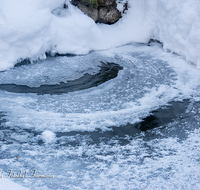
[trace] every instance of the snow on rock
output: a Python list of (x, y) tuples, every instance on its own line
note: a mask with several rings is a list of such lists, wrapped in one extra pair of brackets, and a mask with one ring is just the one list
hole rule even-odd
[(29, 190), (29, 189), (19, 185), (15, 183), (10, 180), (2, 178), (0, 178), (0, 190)]
[(45, 52), (62, 53), (85, 54), (93, 50), (103, 50), (133, 42), (146, 43), (152, 38), (157, 39), (163, 43), (164, 50), (175, 52), (184, 57), (187, 61), (195, 63), (199, 68), (200, 50), (200, 11), (200, 0), (194, 0), (130, 0), (129, 3), (129, 9), (125, 15), (116, 24), (112, 25), (96, 24), (92, 19), (85, 15), (77, 8), (68, 3), (68, 9), (62, 9), (65, 0), (17, 0), (0, 0), (0, 70), (5, 70), (12, 67), (21, 59), (29, 58), (33, 60), (46, 58)]

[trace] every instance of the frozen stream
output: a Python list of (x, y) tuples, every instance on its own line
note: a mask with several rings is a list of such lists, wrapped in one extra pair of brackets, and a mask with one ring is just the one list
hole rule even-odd
[[(200, 123), (200, 71), (193, 66), (185, 62), (183, 58), (177, 55), (163, 52), (159, 44), (151, 42), (150, 46), (142, 44), (132, 44), (104, 51), (92, 52), (84, 56), (60, 56), (33, 63), (25, 62), (7, 71), (0, 72), (0, 144), (1, 148), (0, 161), (0, 167), (4, 176), (9, 174), (5, 171), (12, 168), (15, 173), (28, 171), (28, 178), (12, 179), (13, 181), (33, 190), (60, 189), (142, 189), (200, 189), (200, 133), (199, 129)], [(31, 178), (34, 168), (39, 175), (53, 175), (55, 178)]]

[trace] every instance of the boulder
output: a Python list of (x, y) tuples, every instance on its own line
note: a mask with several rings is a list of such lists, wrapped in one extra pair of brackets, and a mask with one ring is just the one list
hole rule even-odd
[(97, 10), (98, 6), (98, 0), (73, 0), (69, 1), (72, 2), (70, 3), (76, 6), (79, 4), (82, 4), (87, 6), (91, 8), (96, 8)]
[(83, 4), (87, 6), (89, 6), (90, 2), (90, 0), (79, 0), (81, 4)]
[(107, 6), (111, 5), (115, 3), (115, 0), (98, 0), (98, 5), (101, 6)]
[[(117, 9), (117, 7), (116, 0), (71, 0), (71, 4), (72, 3), (80, 9), (80, 10), (91, 18), (96, 22), (107, 24), (113, 24), (119, 20), (122, 16), (121, 14), (127, 9), (128, 5), (128, 3), (123, 4), (123, 6), (121, 12)], [(124, 11), (123, 9), (124, 7)]]
[(116, 7), (117, 6), (108, 6), (106, 7), (99, 7), (98, 21), (101, 23), (108, 24), (112, 24), (116, 22), (121, 18), (121, 14)]
[(87, 6), (82, 4), (78, 4), (77, 6), (80, 10), (91, 18), (96, 22), (97, 22), (98, 18), (98, 10), (94, 8), (91, 8)]

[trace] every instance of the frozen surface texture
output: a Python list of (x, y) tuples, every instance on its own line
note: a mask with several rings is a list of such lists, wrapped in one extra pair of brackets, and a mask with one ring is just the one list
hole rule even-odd
[(100, 24), (95, 24), (93, 20), (85, 15), (77, 8), (68, 3), (68, 9), (63, 9), (64, 0), (20, 0), (16, 2), (15, 0), (0, 0), (0, 70), (5, 70), (11, 68), (21, 59), (29, 58), (33, 60), (46, 58), (45, 52), (58, 53), (63, 54), (67, 53), (80, 54), (86, 54), (92, 50), (103, 50), (133, 42), (147, 43), (152, 38), (160, 40), (164, 45), (164, 50), (177, 53), (186, 58), (186, 60), (192, 62), (200, 68), (200, 35), (200, 14), (198, 10), (200, 9), (200, 0), (150, 0), (133, 0), (129, 1), (129, 9), (125, 15), (115, 24), (111, 26)]
[[(48, 58), (43, 62), (21, 65), (4, 72), (0, 72), (0, 85), (12, 83), (18, 85), (23, 84), (32, 87), (42, 84), (55, 84), (67, 80), (60, 71), (66, 72), (74, 79), (81, 77), (88, 69), (87, 61), (94, 66), (88, 72), (94, 73), (98, 72), (100, 61), (115, 62), (123, 67), (115, 78), (95, 87), (83, 90), (60, 95), (38, 95), (34, 93), (12, 93), (0, 90), (0, 166), (2, 175), (8, 175), (6, 171), (11, 168), (16, 173), (22, 171), (22, 175), (27, 171), (28, 178), (11, 179), (16, 183), (34, 190), (99, 189), (143, 189), (150, 190), (199, 189), (200, 167), (199, 157), (200, 149), (200, 134), (199, 130), (200, 122), (200, 71), (177, 55), (164, 52), (159, 44), (151, 43), (150, 47), (145, 45), (132, 44), (104, 51), (92, 52), (84, 56)], [(181, 101), (185, 99), (189, 100), (187, 106), (170, 122), (152, 130), (142, 132), (138, 129), (134, 129), (134, 124), (151, 114), (151, 111), (161, 107), (165, 110), (171, 101)], [(32, 174), (35, 169), (38, 175), (53, 175), (55, 178), (31, 178)], [(25, 71), (29, 74), (23, 78)], [(52, 69), (53, 62), (56, 69)], [(66, 65), (70, 65), (68, 72)], [(129, 123), (128, 129), (124, 126)], [(129, 132), (135, 130), (134, 134)], [(75, 72), (75, 76), (70, 74)]]
[[(68, 9), (63, 9), (64, 0), (0, 0), (0, 71), (0, 85), (25, 85), (31, 88), (36, 88), (42, 85), (56, 85), (80, 78), (87, 74), (94, 75), (99, 72), (101, 62), (110, 62), (115, 63), (123, 67), (115, 78), (88, 89), (66, 93), (61, 95), (51, 94), (38, 95), (34, 93), (21, 93), (13, 91), (0, 90), (0, 163), (1, 175), (6, 176), (8, 169), (12, 169), (16, 173), (28, 171), (28, 177), (19, 179), (15, 178), (11, 179), (0, 178), (0, 190), (26, 189), (16, 184), (27, 187), (32, 190), (101, 189), (199, 189), (200, 169), (200, 130), (200, 73), (193, 65), (187, 64), (186, 60), (193, 63), (200, 69), (200, 11), (200, 0), (135, 0), (129, 1), (129, 10), (117, 23), (111, 26), (97, 24), (75, 7), (68, 4)], [(132, 127), (146, 117), (151, 115), (151, 111), (167, 106), (172, 101), (182, 101), (186, 99), (189, 103), (184, 111), (169, 123), (149, 131), (143, 132)], [(160, 44), (150, 42), (150, 46), (132, 43), (121, 47), (116, 47), (132, 42), (148, 43), (151, 38), (156, 39), (164, 43), (162, 48)], [(51, 179), (31, 178), (33, 170), (37, 171), (37, 175), (54, 175)], [(64, 54), (68, 56), (46, 57), (46, 52)], [(135, 130), (134, 135), (123, 129), (128, 124), (130, 130)], [(163, 49), (168, 51), (176, 53), (164, 53)], [(27, 60), (19, 63), (23, 59)]]

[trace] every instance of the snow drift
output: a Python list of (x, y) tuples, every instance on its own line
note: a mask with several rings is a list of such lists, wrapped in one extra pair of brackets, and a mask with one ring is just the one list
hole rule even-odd
[(146, 43), (152, 38), (163, 42), (164, 50), (175, 52), (184, 57), (187, 61), (192, 62), (200, 68), (200, 35), (200, 14), (198, 10), (200, 10), (200, 0), (150, 0), (129, 0), (130, 7), (126, 15), (115, 24), (110, 26), (101, 24), (95, 24), (94, 21), (85, 15), (77, 8), (68, 3), (68, 9), (62, 9), (65, 0), (17, 0), (0, 0), (0, 70), (5, 70), (11, 68), (21, 59), (29, 58), (32, 60), (46, 58), (45, 52), (60, 53), (86, 54), (92, 50), (103, 50), (133, 42)]
[(153, 34), (155, 39), (157, 39), (162, 42), (164, 46), (163, 45), (164, 50), (168, 50), (176, 53), (183, 56), (188, 61), (197, 64), (197, 67), (200, 68), (200, 11), (199, 13), (200, 7), (200, 1), (196, 0), (175, 0), (177, 1), (171, 0), (157, 0), (157, 8), (156, 15), (157, 13), (156, 23)]

